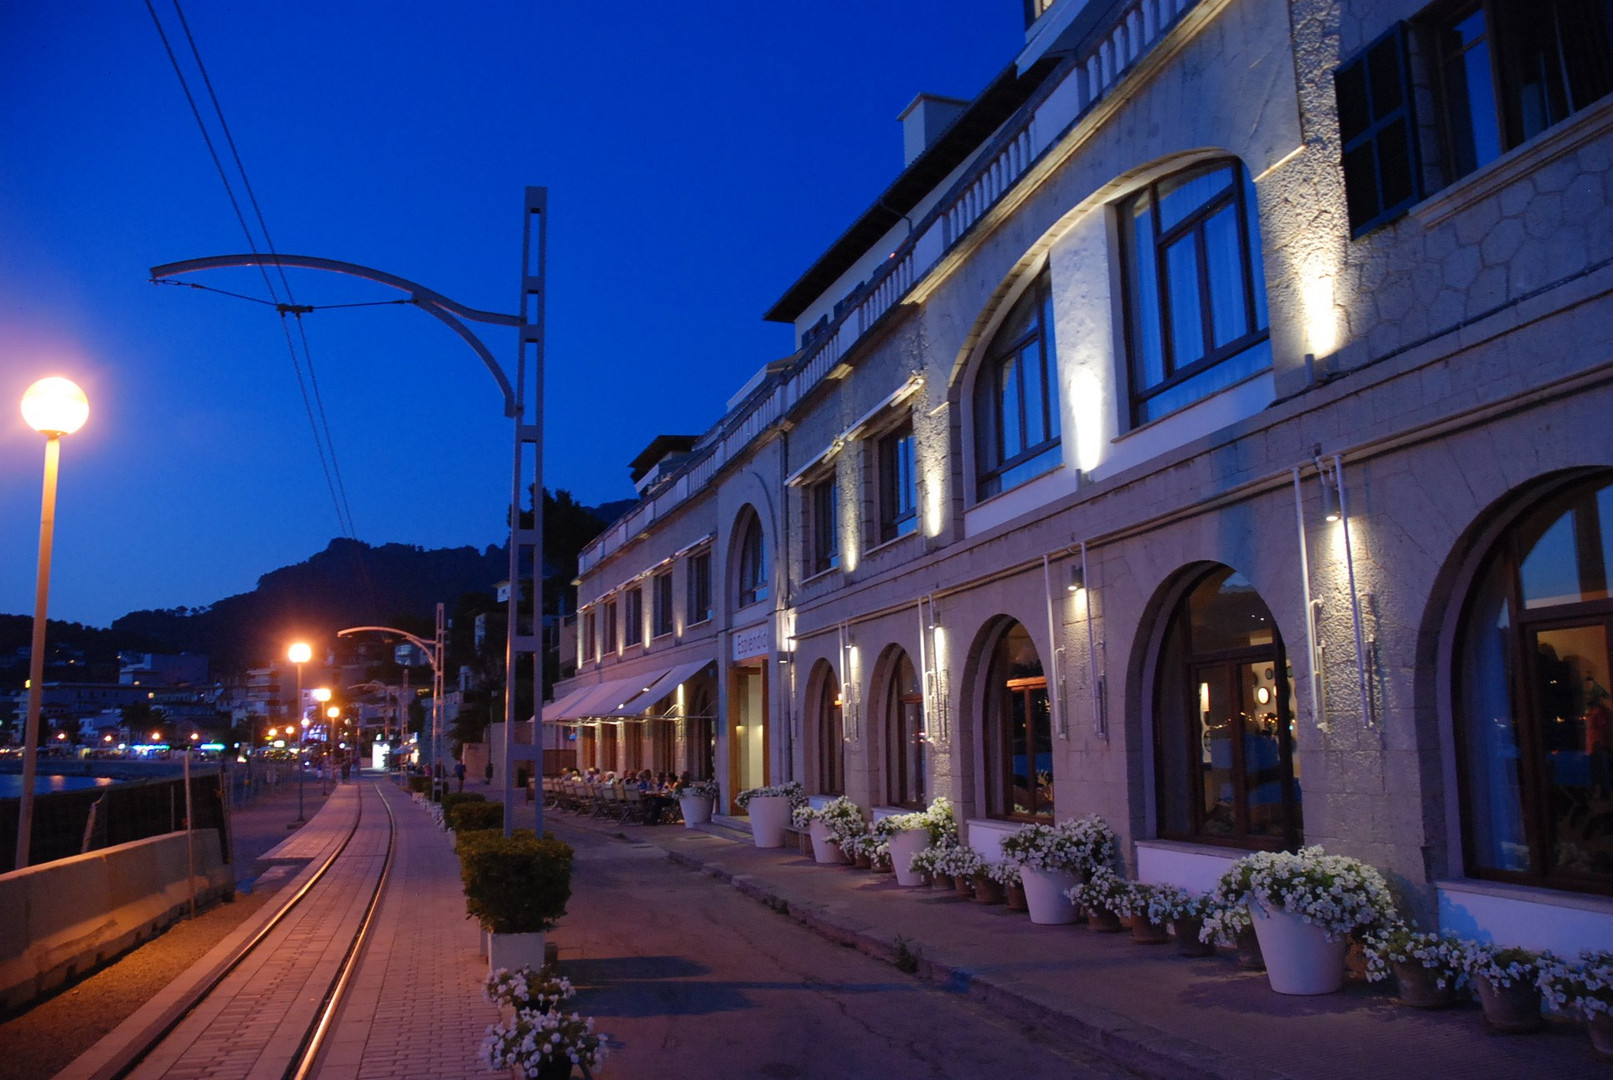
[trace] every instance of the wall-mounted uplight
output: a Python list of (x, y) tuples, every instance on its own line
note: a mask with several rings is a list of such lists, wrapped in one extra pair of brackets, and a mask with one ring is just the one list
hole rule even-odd
[(1081, 563), (1075, 563), (1070, 566), (1070, 574), (1067, 586), (1067, 591), (1073, 594), (1079, 594), (1085, 591), (1084, 571)]
[(1318, 459), (1318, 477), (1321, 487), (1322, 507), (1324, 519), (1329, 522), (1337, 522), (1341, 520), (1340, 502), (1337, 488), (1339, 475)]

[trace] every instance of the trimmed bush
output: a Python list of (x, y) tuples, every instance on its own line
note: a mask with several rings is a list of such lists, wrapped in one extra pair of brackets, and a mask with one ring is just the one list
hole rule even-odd
[(442, 795), (441, 802), (445, 819), (449, 822), (452, 828), (454, 808), (459, 805), (470, 802), (482, 802), (486, 800), (485, 795), (479, 793), (467, 792), (458, 793), (454, 792), (446, 792)]
[(422, 775), (410, 775), (406, 778), (408, 789), (411, 793), (422, 794), (428, 794), (431, 789), (431, 777)]
[(570, 894), (573, 848), (547, 834), (540, 839), (529, 829), (518, 830), (508, 838), (499, 830), (460, 831), (455, 845), (461, 862), (468, 914), (493, 933), (526, 933), (547, 930), (563, 915)]
[(456, 831), (503, 830), (504, 804), (500, 802), (490, 802), (479, 799), (458, 801), (450, 805), (445, 798), (445, 817), (450, 828)]

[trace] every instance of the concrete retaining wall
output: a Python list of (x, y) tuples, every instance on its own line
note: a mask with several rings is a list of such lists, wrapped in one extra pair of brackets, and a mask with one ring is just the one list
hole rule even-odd
[[(178, 832), (112, 847), (0, 875), (0, 1005), (0, 1009), (16, 1009), (130, 949), (181, 917), (189, 907), (186, 834)], [(234, 867), (223, 862), (218, 832), (205, 829), (194, 834), (196, 892), (198, 905), (234, 895)]]

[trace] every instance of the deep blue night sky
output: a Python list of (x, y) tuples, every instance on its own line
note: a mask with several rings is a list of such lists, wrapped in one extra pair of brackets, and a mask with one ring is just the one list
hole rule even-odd
[[(921, 90), (968, 98), (1009, 62), (1024, 39), (1020, 0), (905, 5), (827, 0), (806, 4), (361, 3), (350, 0), (190, 3), (185, 12), (278, 250), (356, 262), (415, 280), (474, 308), (515, 310), (523, 186), (550, 188), (547, 483), (590, 503), (631, 496), (626, 464), (658, 431), (703, 431), (752, 371), (792, 350), (792, 333), (760, 316), (896, 175), (902, 162), (898, 112)], [(135, 0), (0, 4), (0, 612), (31, 612), (43, 440), (23, 425), (16, 404), (28, 383), (50, 373), (75, 378), (91, 397), (90, 422), (65, 442), (50, 615), (103, 626), (128, 610), (201, 604), (251, 589), (260, 573), (305, 559), (341, 533), (278, 317), (272, 307), (146, 282), (152, 264), (241, 251), (247, 245), (144, 3)], [(317, 312), (303, 319), (358, 540), (438, 546), (501, 543), (509, 483), (510, 431), (495, 384), (472, 352), (429, 316), (405, 306)], [(292, 276), (298, 303), (391, 299), (398, 294), (325, 274)], [(192, 276), (196, 282), (264, 297), (255, 270)], [(171, 0), (152, 0), (176, 48), (185, 43)], [(501, 361), (513, 358), (513, 334), (491, 339)]]

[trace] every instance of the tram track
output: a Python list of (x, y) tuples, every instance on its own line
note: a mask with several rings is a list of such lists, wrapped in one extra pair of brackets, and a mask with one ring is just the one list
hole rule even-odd
[[(396, 858), (399, 829), (391, 807), (379, 784), (370, 797), (359, 787), (353, 823), (327, 856), (251, 935), (98, 1068), (83, 1072), (70, 1069), (62, 1074), (94, 1080), (148, 1080), (164, 1076), (183, 1059), (194, 1076), (195, 1056), (220, 1058), (206, 1073), (220, 1080), (232, 1077), (280, 1075), (284, 1080), (305, 1080), (312, 1076), (375, 923)], [(385, 816), (366, 822), (365, 803), (376, 799)]]

